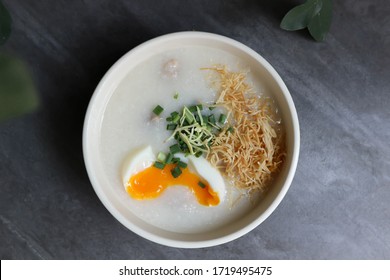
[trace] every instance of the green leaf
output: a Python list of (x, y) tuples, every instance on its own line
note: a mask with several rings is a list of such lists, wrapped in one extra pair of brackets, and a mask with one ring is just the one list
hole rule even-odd
[(26, 113), (31, 111), (37, 107), (39, 102), (37, 94), (31, 77), (24, 63), (18, 59), (2, 53), (0, 53), (0, 121)]
[(313, 17), (318, 14), (322, 7), (322, 0), (309, 0), (302, 4), (297, 6), (290, 10), (284, 17), (281, 22), (280, 27), (285, 30), (292, 31), (299, 30), (307, 27)]
[(323, 41), (325, 38), (329, 30), (331, 25), (332, 11), (332, 0), (322, 0), (323, 2), (322, 8), (321, 8), (320, 12), (313, 17), (308, 26), (308, 29), (312, 37), (317, 41)]
[(8, 11), (5, 7), (1, 1), (0, 2), (0, 45), (3, 45), (7, 40), (10, 35), (11, 31), (11, 27), (12, 21), (11, 17)]

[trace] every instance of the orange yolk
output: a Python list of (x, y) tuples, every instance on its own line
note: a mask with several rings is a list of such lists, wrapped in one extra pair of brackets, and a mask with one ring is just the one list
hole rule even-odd
[[(167, 164), (163, 169), (159, 169), (153, 166), (151, 166), (132, 176), (128, 182), (127, 191), (134, 199), (142, 200), (143, 199), (153, 199), (157, 197), (169, 186), (180, 185), (188, 187), (196, 197), (198, 201), (201, 205), (210, 206), (218, 205), (220, 201), (217, 193), (215, 193), (206, 181), (202, 180), (195, 174), (190, 172), (191, 171), (187, 168), (182, 169), (182, 174), (175, 179), (171, 173), (171, 170), (176, 166), (173, 164)], [(200, 180), (205, 186), (203, 189), (199, 184)]]

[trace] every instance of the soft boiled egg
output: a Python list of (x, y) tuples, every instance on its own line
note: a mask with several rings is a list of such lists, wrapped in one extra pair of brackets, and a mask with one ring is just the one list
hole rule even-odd
[(132, 198), (140, 200), (147, 199), (154, 199), (158, 197), (163, 193), (165, 189), (171, 186), (180, 186), (187, 187), (195, 196), (199, 204), (206, 206), (215, 206), (220, 204), (224, 199), (226, 195), (226, 188), (222, 177), (218, 170), (213, 167), (205, 158), (201, 157), (188, 156), (186, 157), (182, 154), (175, 154), (181, 161), (187, 163), (187, 167), (181, 169), (182, 173), (176, 178), (171, 174), (171, 170), (176, 167), (176, 164), (166, 164), (164, 168), (160, 169), (153, 165), (157, 158), (149, 145), (147, 147), (133, 152), (124, 160), (122, 174), (123, 184), (127, 192)]

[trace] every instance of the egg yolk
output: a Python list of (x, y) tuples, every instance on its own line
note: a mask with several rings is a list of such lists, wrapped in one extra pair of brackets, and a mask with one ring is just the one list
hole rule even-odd
[[(200, 179), (197, 175), (193, 173), (187, 168), (182, 169), (182, 174), (175, 179), (171, 173), (171, 171), (176, 165), (172, 164), (168, 164), (162, 169), (151, 166), (134, 175), (128, 180), (127, 191), (134, 199), (142, 200), (143, 199), (153, 199), (157, 197), (169, 186), (180, 185), (188, 187), (196, 197), (198, 202), (202, 205), (209, 206), (213, 206), (218, 205), (220, 201), (217, 193), (209, 186), (208, 182)], [(204, 187), (200, 186), (199, 182), (203, 182)]]

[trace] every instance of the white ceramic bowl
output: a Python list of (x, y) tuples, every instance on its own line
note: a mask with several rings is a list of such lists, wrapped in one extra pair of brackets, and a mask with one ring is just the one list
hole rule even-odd
[[(300, 143), (299, 125), (296, 110), (290, 94), (286, 86), (278, 74), (270, 64), (256, 52), (241, 43), (226, 37), (209, 33), (197, 32), (180, 32), (162, 36), (146, 42), (131, 50), (112, 66), (100, 82), (93, 95), (86, 114), (83, 133), (83, 152), (87, 171), (93, 187), (100, 200), (113, 216), (126, 227), (135, 233), (154, 242), (173, 247), (196, 248), (213, 246), (231, 241), (242, 236), (257, 227), (272, 213), (282, 200), (290, 186), (297, 166)], [(120, 204), (115, 193), (115, 189), (103, 183), (104, 170), (102, 166), (99, 150), (99, 136), (105, 107), (112, 93), (127, 73), (130, 66), (137, 65), (153, 54), (177, 47), (188, 45), (196, 45), (214, 47), (232, 53), (247, 63), (252, 69), (256, 69), (260, 80), (267, 85), (278, 104), (285, 127), (287, 145), (287, 156), (283, 169), (278, 175), (274, 183), (263, 200), (248, 214), (233, 222), (216, 230), (202, 233), (191, 234), (177, 233), (161, 229), (143, 221)]]

